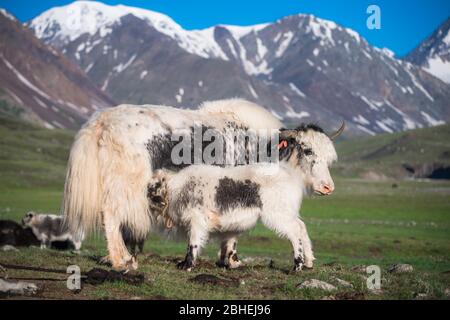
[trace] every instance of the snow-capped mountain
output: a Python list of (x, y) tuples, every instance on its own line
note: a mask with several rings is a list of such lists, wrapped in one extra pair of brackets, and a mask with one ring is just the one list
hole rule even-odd
[(355, 32), (331, 22), (308, 15), (289, 16), (272, 23), (243, 27), (220, 25), (202, 30), (185, 30), (169, 17), (151, 11), (119, 5), (112, 6), (90, 1), (77, 1), (67, 6), (54, 8), (41, 14), (28, 24), (42, 40), (58, 48), (81, 67), (96, 85), (118, 101), (133, 103), (158, 103), (188, 107), (193, 107), (206, 100), (240, 96), (261, 104), (286, 122), (315, 121), (326, 126), (335, 126), (344, 118), (352, 132), (370, 134), (396, 131), (438, 124), (450, 119), (450, 86), (410, 63), (396, 59), (390, 50), (374, 48)]
[(423, 67), (426, 70), (437, 77), (450, 84), (450, 18), (448, 18), (431, 36), (424, 41), (412, 52), (404, 59), (410, 62)]
[(32, 119), (50, 128), (78, 128), (95, 109), (111, 106), (113, 102), (105, 93), (97, 89), (78, 67), (54, 49), (48, 46), (38, 39), (9, 13), (2, 9), (0, 13), (0, 100), (6, 100), (10, 106), (14, 106), (27, 118)]

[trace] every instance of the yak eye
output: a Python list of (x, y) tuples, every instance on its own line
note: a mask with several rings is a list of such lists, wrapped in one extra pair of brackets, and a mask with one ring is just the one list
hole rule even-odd
[(305, 149), (304, 152), (306, 156), (309, 156), (313, 154), (312, 149)]

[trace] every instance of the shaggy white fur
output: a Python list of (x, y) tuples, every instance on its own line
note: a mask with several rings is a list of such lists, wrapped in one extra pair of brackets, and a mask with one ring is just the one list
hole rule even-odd
[(120, 228), (125, 225), (132, 230), (136, 238), (145, 238), (151, 228), (153, 216), (149, 208), (147, 196), (147, 186), (153, 175), (153, 169), (157, 161), (159, 149), (149, 153), (149, 142), (156, 148), (164, 147), (166, 135), (178, 130), (188, 131), (197, 123), (210, 127), (221, 129), (230, 122), (253, 129), (265, 128), (270, 129), (278, 129), (282, 126), (279, 121), (261, 107), (244, 100), (233, 99), (206, 103), (198, 110), (184, 110), (166, 106), (146, 105), (141, 106), (125, 105), (103, 110), (93, 115), (78, 133), (71, 149), (68, 165), (62, 211), (71, 232), (80, 236), (84, 233), (104, 228), (108, 244), (109, 259), (115, 268), (137, 268), (137, 263), (127, 250), (121, 235)]

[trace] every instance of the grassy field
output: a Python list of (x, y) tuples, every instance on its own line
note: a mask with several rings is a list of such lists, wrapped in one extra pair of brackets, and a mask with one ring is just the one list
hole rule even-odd
[[(305, 200), (301, 213), (307, 224), (317, 260), (313, 270), (296, 273), (288, 272), (293, 263), (290, 244), (260, 225), (240, 238), (238, 249), (245, 266), (236, 270), (226, 270), (215, 267), (218, 244), (212, 240), (203, 253), (199, 267), (190, 273), (177, 270), (176, 262), (184, 257), (186, 243), (153, 236), (147, 241), (143, 255), (139, 255), (140, 271), (145, 272), (145, 283), (138, 286), (117, 282), (98, 285), (87, 285), (78, 293), (70, 292), (65, 285), (66, 275), (8, 269), (8, 278), (58, 278), (62, 281), (35, 281), (41, 288), (38, 298), (101, 299), (315, 299), (447, 299), (450, 282), (450, 181), (369, 181), (343, 175), (339, 166), (335, 172), (337, 188), (334, 196), (313, 198)], [(65, 162), (73, 133), (62, 131), (51, 131), (23, 124), (22, 122), (0, 117), (0, 175), (2, 183), (0, 190), (0, 219), (19, 220), (27, 211), (58, 212), (61, 201)], [(70, 265), (80, 265), (82, 272), (99, 266), (95, 258), (106, 254), (105, 243), (101, 235), (87, 240), (80, 254), (64, 251), (22, 248), (17, 251), (0, 252), (0, 263), (63, 269)], [(367, 274), (361, 270), (361, 266), (378, 265), (382, 272), (381, 292), (370, 292), (366, 286)], [(336, 291), (327, 292), (316, 289), (296, 289), (297, 285), (306, 279), (319, 279), (338, 286)], [(412, 273), (392, 274), (387, 271), (395, 263), (409, 263), (415, 268)], [(345, 143), (337, 145), (342, 160), (356, 150), (356, 143), (350, 146)], [(340, 286), (335, 278), (351, 282), (352, 288)], [(209, 282), (198, 276), (204, 274), (213, 275), (215, 280)]]

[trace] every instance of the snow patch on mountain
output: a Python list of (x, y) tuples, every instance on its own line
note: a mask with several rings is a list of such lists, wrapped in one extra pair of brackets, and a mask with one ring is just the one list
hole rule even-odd
[(31, 21), (30, 27), (34, 29), (37, 36), (42, 39), (50, 38), (57, 39), (65, 43), (73, 41), (85, 33), (93, 35), (99, 32), (100, 37), (106, 37), (112, 30), (113, 24), (120, 24), (120, 19), (130, 14), (143, 20), (160, 32), (174, 39), (182, 48), (191, 53), (201, 56), (205, 58), (216, 57), (226, 60), (228, 59), (214, 40), (214, 29), (210, 28), (203, 30), (197, 30), (189, 31), (185, 30), (168, 16), (148, 10), (121, 5), (111, 6), (99, 2), (91, 1), (78, 1), (63, 7), (57, 7), (50, 9)]
[(149, 71), (145, 70), (141, 72), (140, 77), (141, 80), (145, 78), (148, 73), (148, 72)]
[[(428, 65), (424, 67), (425, 70), (430, 73), (439, 78), (445, 82), (450, 84), (450, 61), (445, 61), (439, 56), (435, 56), (431, 58), (427, 61)], [(448, 38), (450, 39), (450, 34), (449, 32)]]
[(260, 38), (257, 38), (256, 40), (257, 46), (257, 50), (259, 59), (263, 59), (266, 54), (268, 51), (269, 50), (265, 47)]
[(370, 123), (366, 118), (361, 115), (356, 116), (358, 117), (353, 117), (353, 121), (358, 123), (362, 125), (369, 125)]
[(338, 27), (334, 22), (317, 18), (313, 16), (309, 16), (309, 22), (306, 28), (306, 33), (312, 32), (314, 36), (321, 39), (321, 45), (330, 44), (335, 46), (335, 42), (333, 38), (332, 31)]
[(234, 38), (239, 39), (247, 35), (252, 32), (256, 33), (263, 29), (269, 25), (271, 25), (268, 23), (264, 23), (262, 24), (258, 24), (249, 26), (245, 26), (225, 25), (218, 25), (225, 28), (229, 30), (232, 34)]
[(444, 121), (438, 120), (434, 118), (430, 115), (427, 113), (423, 111), (421, 111), (421, 113), (424, 119), (429, 125), (434, 126), (440, 125), (445, 123)]
[(393, 133), (394, 131), (386, 124), (382, 121), (377, 120), (375, 121), (379, 128), (380, 128), (384, 131), (389, 133)]
[(294, 85), (296, 84), (290, 83), (289, 84), (289, 85), (292, 91), (296, 92), (295, 93), (303, 98), (307, 97), (306, 96), (297, 86)]
[(363, 126), (358, 124), (357, 127), (358, 128), (362, 131), (368, 133), (370, 135), (374, 136), (376, 135), (375, 132), (372, 131)]
[(275, 54), (275, 56), (279, 58), (280, 57), (282, 56), (288, 47), (291, 42), (294, 35), (293, 32), (290, 31), (282, 35), (282, 41), (277, 50)]
[(248, 87), (253, 97), (257, 99), (258, 97), (258, 96), (255, 90), (251, 85), (252, 84), (248, 84)]
[(175, 96), (176, 99), (178, 103), (181, 103), (183, 100), (184, 92), (184, 88), (179, 88), (178, 92)]
[(9, 19), (13, 21), (17, 21), (17, 19), (11, 14), (6, 10), (2, 8), (0, 8), (0, 14), (1, 14)]
[(51, 99), (49, 95), (48, 95), (32, 83), (21, 73), (2, 55), (0, 55), (1, 60), (3, 61), (8, 68), (9, 69), (13, 72), (22, 83), (30, 89), (37, 93), (43, 97), (48, 99), (50, 100)]
[(133, 55), (127, 62), (123, 63), (120, 64), (114, 67), (113, 70), (114, 71), (118, 73), (120, 73), (122, 72), (130, 66), (134, 61), (136, 57), (136, 55)]

